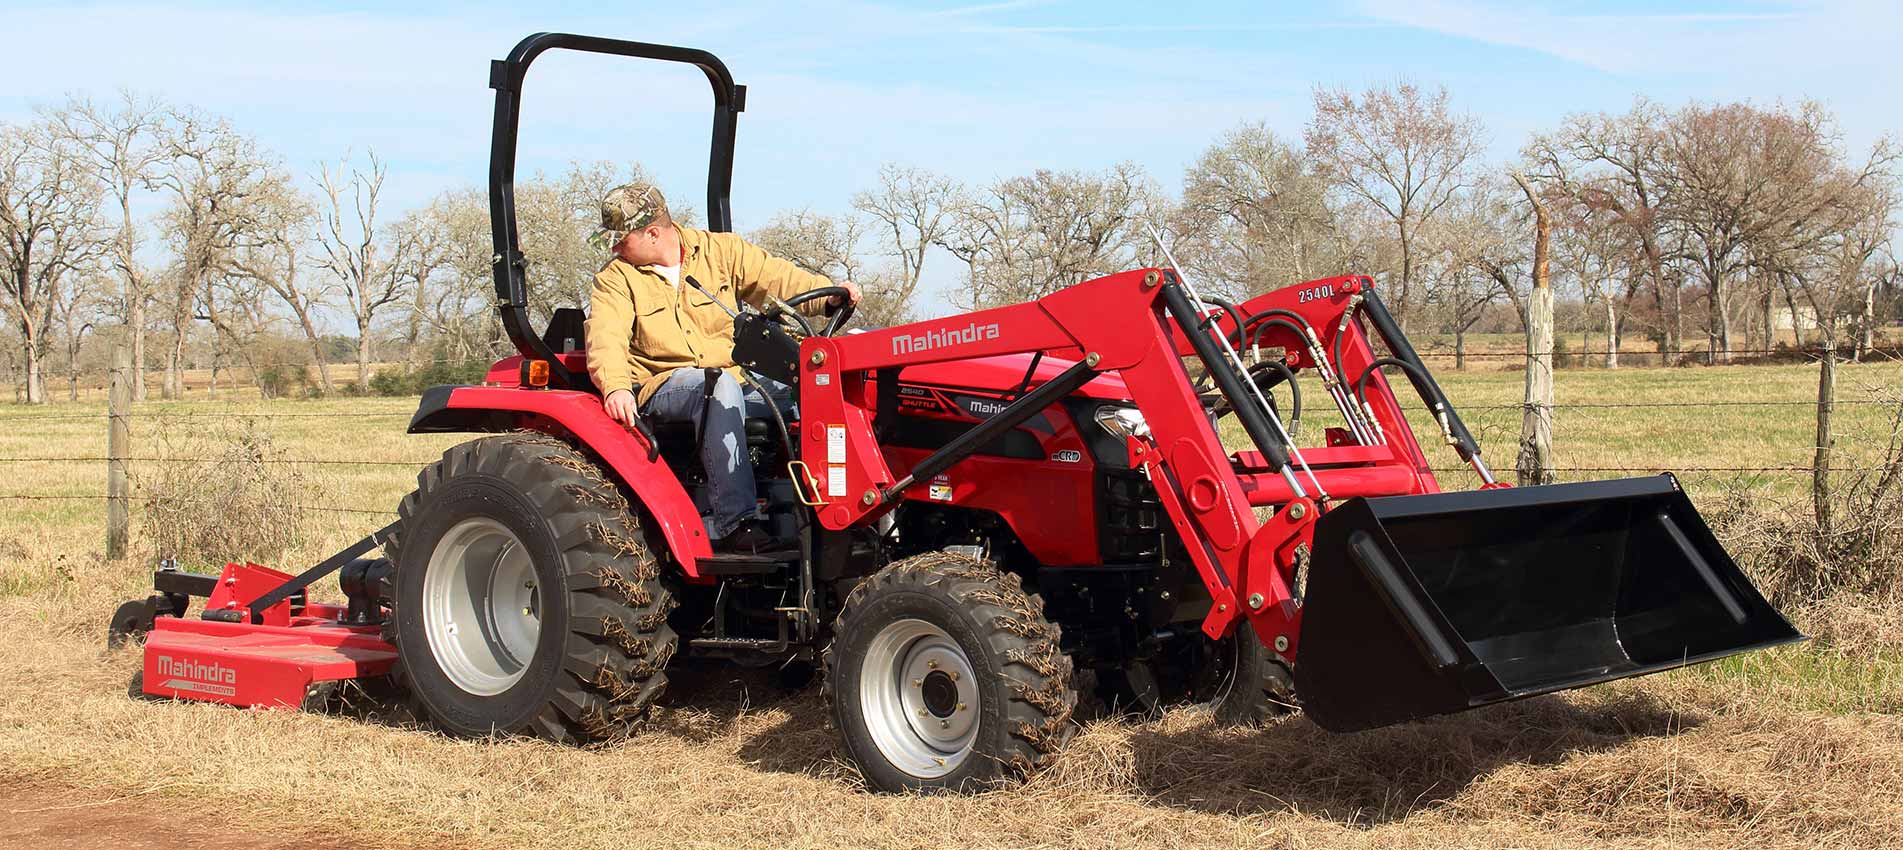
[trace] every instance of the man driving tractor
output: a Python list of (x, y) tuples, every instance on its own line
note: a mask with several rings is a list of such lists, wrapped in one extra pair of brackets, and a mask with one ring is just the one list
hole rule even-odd
[[(699, 449), (709, 487), (704, 521), (715, 550), (758, 555), (790, 548), (792, 542), (775, 538), (755, 518), (757, 492), (743, 432), (749, 395), (762, 404), (771, 402), (745, 390), (733, 358), (734, 316), (742, 299), (759, 308), (769, 295), (783, 300), (821, 287), (842, 286), (856, 304), (860, 290), (850, 281), (838, 283), (800, 268), (735, 235), (682, 227), (673, 221), (659, 188), (638, 182), (614, 188), (600, 201), (601, 228), (591, 241), (613, 255), (594, 279), (586, 335), (588, 368), (609, 416), (631, 429), (643, 414), (659, 421), (692, 422), (703, 435)], [(709, 374), (717, 376), (711, 391), (706, 385)], [(839, 297), (827, 301), (837, 308)]]

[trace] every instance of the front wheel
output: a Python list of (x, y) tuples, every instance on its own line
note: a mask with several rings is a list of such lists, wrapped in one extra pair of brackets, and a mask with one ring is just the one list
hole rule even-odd
[(1260, 642), (1252, 628), (1244, 622), (1228, 637), (1214, 642), (1198, 632), (1171, 640), (1154, 658), (1132, 660), (1122, 667), (1101, 669), (1098, 673), (1098, 694), (1112, 712), (1126, 712), (1145, 719), (1156, 719), (1173, 706), (1199, 706), (1209, 711), (1218, 723), (1233, 726), (1258, 726), (1287, 714), (1297, 708), (1292, 679), (1279, 657)]
[(855, 588), (846, 599), (825, 655), (825, 685), (844, 744), (870, 786), (879, 791), (966, 789), (1042, 767), (1069, 736), (1077, 696), (1071, 685), (1072, 661), (1059, 650), (1059, 629), (1044, 617), (1040, 599), (1023, 591), (1018, 577), (981, 560), (948, 553), (929, 553), (893, 563)]

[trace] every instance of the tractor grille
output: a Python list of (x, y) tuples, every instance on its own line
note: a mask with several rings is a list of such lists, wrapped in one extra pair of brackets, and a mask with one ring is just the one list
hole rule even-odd
[(1148, 562), (1159, 558), (1162, 540), (1163, 518), (1162, 506), (1150, 481), (1140, 470), (1109, 469), (1099, 466), (1097, 476), (1100, 557), (1106, 563)]

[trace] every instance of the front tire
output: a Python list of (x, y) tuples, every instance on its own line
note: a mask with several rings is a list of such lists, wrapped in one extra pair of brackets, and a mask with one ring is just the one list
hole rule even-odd
[(1130, 661), (1126, 667), (1101, 669), (1098, 673), (1098, 695), (1112, 712), (1127, 712), (1145, 720), (1157, 719), (1174, 706), (1197, 706), (1209, 711), (1218, 724), (1254, 728), (1292, 712), (1296, 706), (1292, 678), (1273, 652), (1257, 639), (1252, 627), (1244, 622), (1230, 636), (1215, 642), (1198, 632), (1178, 639), (1155, 658)]
[(1044, 618), (1041, 600), (1024, 592), (1019, 578), (979, 559), (943, 552), (924, 554), (893, 563), (852, 589), (836, 621), (833, 640), (824, 653), (826, 689), (844, 744), (870, 787), (884, 792), (972, 788), (1044, 766), (1069, 736), (1077, 696), (1071, 685), (1072, 661), (1059, 650), (1059, 628)]
[(666, 688), (665, 666), (679, 643), (665, 619), (675, 606), (624, 496), (588, 457), (566, 443), (546, 435), (523, 433), (477, 439), (452, 448), (419, 475), (418, 488), (399, 505), (403, 524), (392, 582), (394, 610), (387, 629), (398, 649), (400, 673), (426, 717), (446, 732), (464, 737), (523, 733), (570, 743), (608, 739), (626, 731)]

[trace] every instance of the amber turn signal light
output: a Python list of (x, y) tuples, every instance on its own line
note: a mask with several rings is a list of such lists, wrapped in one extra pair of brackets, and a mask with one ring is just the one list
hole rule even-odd
[(549, 382), (550, 374), (550, 365), (548, 361), (536, 359), (527, 359), (521, 363), (521, 385), (527, 387), (546, 388)]

